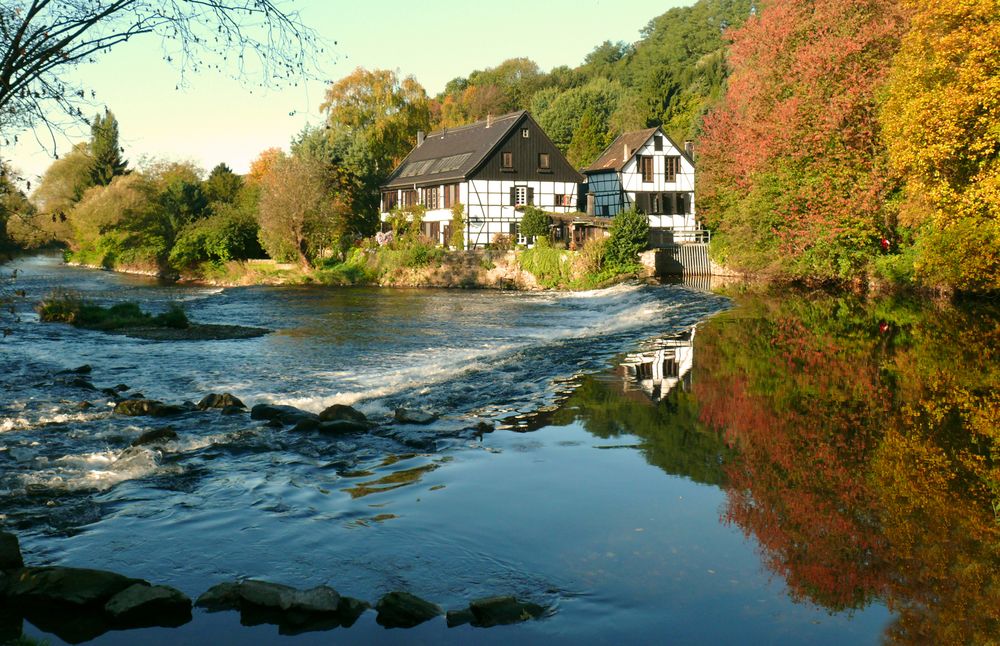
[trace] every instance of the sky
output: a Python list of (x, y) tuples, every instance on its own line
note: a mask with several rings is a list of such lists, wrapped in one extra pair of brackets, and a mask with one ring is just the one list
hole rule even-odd
[[(324, 79), (338, 80), (359, 67), (397, 70), (402, 76), (413, 75), (432, 96), (441, 91), (449, 80), (515, 57), (529, 57), (545, 72), (558, 65), (578, 66), (590, 51), (605, 40), (633, 42), (640, 38), (640, 30), (653, 18), (676, 6), (690, 4), (690, 0), (509, 0), (502, 3), (451, 0), (405, 1), (287, 0), (279, 5), (299, 11), (304, 22), (314, 29), (327, 46), (318, 63)], [(92, 112), (110, 108), (119, 121), (120, 140), (131, 167), (147, 159), (189, 160), (207, 171), (222, 161), (239, 173), (245, 173), (253, 159), (266, 147), (284, 148), (305, 125), (323, 122), (319, 109), (327, 83), (319, 80), (286, 87), (261, 87), (257, 74), (239, 81), (224, 72), (204, 71), (186, 74), (183, 83), (178, 68), (164, 60), (164, 45), (155, 35), (126, 42), (91, 64), (81, 65), (72, 75), (97, 95)], [(20, 132), (17, 145), (0, 147), (0, 156), (8, 159), (33, 185), (51, 162), (52, 141), (40, 133)], [(60, 153), (89, 138), (89, 130), (79, 128), (57, 138), (56, 146)]]

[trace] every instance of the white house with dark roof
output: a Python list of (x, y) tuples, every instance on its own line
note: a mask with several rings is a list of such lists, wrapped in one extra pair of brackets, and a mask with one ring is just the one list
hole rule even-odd
[(567, 213), (578, 211), (578, 189), (584, 180), (526, 111), (520, 111), (457, 128), (443, 130), (418, 137), (417, 145), (400, 164), (381, 187), (381, 216), (384, 223), (393, 209), (421, 204), (427, 209), (423, 219), (424, 234), (444, 244), (451, 238), (452, 207), (457, 203), (464, 204), (465, 238), (467, 248), (484, 247), (498, 234), (510, 234), (520, 242), (525, 242), (518, 232), (524, 205), (532, 205), (548, 212)]
[(680, 147), (658, 127), (622, 134), (606, 149), (596, 161), (584, 170), (588, 180), (587, 211), (590, 215), (611, 217), (632, 207), (649, 216), (651, 236), (668, 229), (674, 241), (683, 241), (696, 235), (694, 196), (695, 184), (695, 167), (689, 152)]

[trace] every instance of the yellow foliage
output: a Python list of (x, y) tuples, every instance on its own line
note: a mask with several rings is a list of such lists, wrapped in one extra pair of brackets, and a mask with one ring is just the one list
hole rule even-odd
[(1000, 85), (1000, 0), (903, 0), (913, 19), (893, 64), (881, 112), (884, 139), (893, 165), (906, 178), (905, 197), (900, 209), (900, 223), (919, 229), (926, 238), (918, 247), (917, 274), (923, 281), (972, 289), (1000, 289)]

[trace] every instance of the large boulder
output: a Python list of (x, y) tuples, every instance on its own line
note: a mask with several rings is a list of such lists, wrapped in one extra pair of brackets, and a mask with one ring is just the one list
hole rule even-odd
[(400, 627), (405, 628), (413, 627), (442, 614), (442, 608), (407, 592), (397, 591), (388, 593), (379, 600), (376, 605), (377, 614), (376, 621), (381, 625), (388, 628)]
[(7, 580), (3, 595), (19, 604), (37, 604), (104, 605), (113, 597), (125, 589), (136, 584), (150, 585), (145, 581), (128, 577), (115, 573), (101, 570), (61, 567), (31, 567), (12, 572)]
[(545, 609), (537, 604), (522, 602), (511, 596), (498, 596), (475, 600), (470, 603), (469, 609), (474, 617), (472, 624), (481, 627), (488, 627), (518, 623), (538, 618), (544, 615)]
[(229, 393), (218, 394), (212, 393), (204, 397), (197, 405), (198, 409), (205, 410), (212, 408), (224, 409), (233, 407), (243, 409), (247, 408), (241, 400)]
[(118, 625), (133, 627), (155, 626), (172, 627), (183, 625), (191, 620), (191, 600), (181, 592), (171, 587), (134, 584), (120, 592), (110, 599), (104, 607), (105, 613)]
[(165, 404), (157, 400), (143, 399), (126, 399), (118, 402), (114, 408), (114, 413), (127, 416), (142, 416), (146, 415), (150, 416), (161, 417), (176, 415), (186, 412), (185, 408), (178, 406)]
[(9, 571), (23, 568), (24, 564), (17, 537), (13, 534), (5, 532), (0, 532), (0, 572), (5, 571)]
[(319, 415), (319, 419), (324, 422), (341, 421), (349, 421), (364, 425), (368, 425), (368, 419), (363, 413), (350, 406), (339, 404), (335, 404), (322, 411)]
[(296, 408), (292, 406), (283, 405), (257, 404), (251, 410), (251, 419), (260, 420), (276, 421), (284, 425), (295, 425), (306, 420), (319, 420), (319, 416), (313, 413)]
[(394, 417), (397, 422), (407, 424), (427, 425), (438, 419), (438, 415), (424, 410), (403, 408), (399, 408), (394, 411)]

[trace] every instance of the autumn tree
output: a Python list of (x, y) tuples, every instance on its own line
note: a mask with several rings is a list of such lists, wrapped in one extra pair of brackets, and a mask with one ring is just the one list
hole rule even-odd
[(700, 141), (699, 210), (708, 225), (720, 233), (712, 239), (720, 259), (744, 270), (775, 273), (793, 278), (850, 280), (866, 269), (880, 250), (878, 241), (887, 231), (886, 199), (896, 185), (880, 143), (878, 96), (906, 23), (891, 0), (772, 0), (759, 3), (759, 12), (734, 32), (729, 61), (732, 69), (724, 102), (705, 120), (705, 134)]
[(90, 152), (92, 161), (91, 174), (91, 180), (94, 185), (107, 186), (115, 176), (125, 174), (127, 167), (127, 163), (122, 157), (119, 139), (119, 128), (117, 120), (109, 110), (105, 109), (104, 115), (97, 114), (91, 124), (91, 133)]
[(945, 285), (972, 290), (1000, 290), (1000, 130), (996, 127), (1000, 120), (1000, 0), (925, 2), (906, 0), (902, 3), (912, 15), (911, 26), (893, 62), (880, 119), (891, 163), (905, 178), (905, 192), (899, 208), (899, 220), (904, 233), (916, 236), (916, 279), (935, 286)]
[(283, 155), (276, 159), (262, 179), (259, 209), (259, 221), (263, 246), (271, 257), (282, 260), (293, 259), (306, 269), (312, 268), (316, 260), (337, 244), (338, 225), (349, 208), (340, 198), (333, 187), (325, 166), (304, 157)]
[[(430, 130), (430, 102), (423, 87), (411, 76), (400, 79), (395, 72), (388, 70), (367, 70), (360, 68), (328, 88), (321, 109), (327, 113), (328, 137), (335, 142), (339, 157), (338, 168), (356, 184), (351, 199), (354, 208), (370, 222), (376, 222), (379, 205), (379, 187), (399, 162), (413, 148), (418, 130)], [(368, 227), (366, 234), (374, 233), (374, 228)]]
[(87, 188), (93, 186), (93, 179), (91, 173), (92, 163), (88, 143), (79, 143), (65, 155), (54, 161), (45, 172), (31, 197), (38, 211), (35, 222), (40, 230), (45, 231), (52, 240), (67, 242), (71, 234), (67, 219), (74, 206), (79, 202)]
[(83, 120), (82, 106), (87, 106), (90, 98), (86, 88), (70, 80), (70, 72), (79, 65), (96, 61), (102, 54), (136, 37), (161, 37), (165, 59), (180, 66), (181, 73), (219, 64), (232, 65), (239, 76), (252, 67), (259, 69), (265, 79), (277, 80), (306, 72), (317, 46), (316, 37), (300, 20), (297, 13), (286, 11), (270, 0), (236, 0), (232, 3), (213, 0), (114, 0), (107, 2), (57, 2), (50, 0), (6, 0), (0, 7), (0, 132), (8, 133), (45, 124), (51, 129), (60, 125), (53, 113), (60, 112), (79, 122)]

